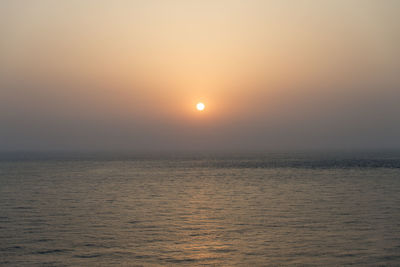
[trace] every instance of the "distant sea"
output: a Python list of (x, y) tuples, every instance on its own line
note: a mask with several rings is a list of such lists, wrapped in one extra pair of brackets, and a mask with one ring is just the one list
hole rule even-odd
[(122, 154), (43, 154), (4, 153), (0, 155), (0, 265), (5, 266), (255, 266), (347, 266), (400, 266), (400, 152), (364, 153), (316, 153), (185, 154), (134, 155)]

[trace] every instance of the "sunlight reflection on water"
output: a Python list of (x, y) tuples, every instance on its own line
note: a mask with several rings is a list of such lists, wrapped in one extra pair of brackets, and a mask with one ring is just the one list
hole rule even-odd
[[(191, 161), (147, 159), (143, 160), (78, 160), (0, 161), (0, 264), (8, 265), (136, 265), (141, 266), (176, 265), (258, 266), (271, 265), (339, 265), (356, 264), (361, 265), (398, 264), (400, 260), (400, 170), (396, 168), (325, 167), (321, 168), (299, 167), (253, 167), (254, 159), (238, 160), (239, 164), (232, 164), (233, 160), (213, 160), (206, 166), (203, 160), (195, 159)], [(249, 162), (247, 169), (242, 162)]]

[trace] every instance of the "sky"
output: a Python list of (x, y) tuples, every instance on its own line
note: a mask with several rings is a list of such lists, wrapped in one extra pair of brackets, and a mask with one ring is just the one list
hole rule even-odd
[[(305, 0), (294, 1), (284, 0), (205, 0), (201, 1), (173, 0), (92, 1), (0, 0), (0, 151), (83, 151), (90, 150), (163, 151), (307, 150), (400, 149), (400, 0), (337, 0), (333, 1)], [(196, 111), (197, 102), (205, 103), (204, 111)]]

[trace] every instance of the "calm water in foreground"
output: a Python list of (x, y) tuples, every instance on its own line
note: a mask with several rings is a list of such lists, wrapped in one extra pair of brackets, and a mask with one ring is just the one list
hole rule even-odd
[(350, 154), (293, 154), (284, 154), (207, 156), (201, 155), (144, 157), (122, 156), (29, 156), (3, 155), (0, 159), (0, 265), (11, 266), (190, 266), (201, 265), (224, 266), (312, 265), (319, 266), (357, 265), (362, 266), (400, 266), (400, 153)]

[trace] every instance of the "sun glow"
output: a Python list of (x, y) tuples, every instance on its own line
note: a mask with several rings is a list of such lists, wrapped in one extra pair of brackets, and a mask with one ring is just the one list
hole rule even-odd
[(203, 111), (205, 107), (206, 106), (202, 103), (201, 102), (197, 103), (196, 107), (198, 111)]

